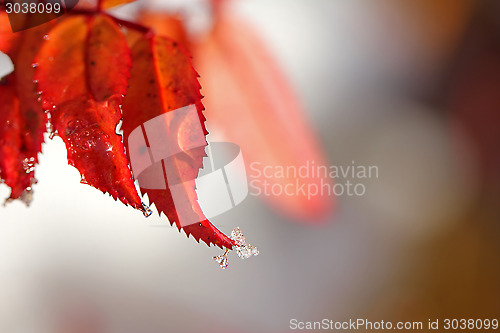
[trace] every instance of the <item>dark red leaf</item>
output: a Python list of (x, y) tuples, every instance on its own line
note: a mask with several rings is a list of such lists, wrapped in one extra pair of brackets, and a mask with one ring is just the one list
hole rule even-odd
[(5, 32), (6, 37), (3, 41), (9, 40), (9, 45), (3, 44), (6, 48), (6, 52), (10, 55), (15, 67), (15, 72), (9, 75), (4, 81), (1, 88), (2, 100), (2, 119), (0, 123), (0, 139), (2, 146), (0, 169), (0, 176), (12, 190), (10, 199), (23, 198), (25, 202), (29, 203), (31, 187), (35, 181), (34, 174), (35, 166), (38, 162), (38, 155), (41, 151), (41, 147), (44, 139), (43, 134), (46, 129), (47, 117), (38, 101), (33, 80), (34, 70), (32, 66), (33, 59), (40, 47), (44, 36), (53, 23), (47, 23), (16, 34)]
[[(15, 90), (11, 82), (6, 82), (0, 83), (0, 177), (8, 186), (12, 188), (11, 197), (19, 197), (24, 190), (20, 184), (20, 178), (24, 171), (22, 168), (22, 162), (20, 149), (21, 145), (21, 132), (19, 110), (19, 103), (16, 97)], [(8, 79), (13, 80), (12, 75)]]
[[(149, 34), (133, 33), (129, 35), (133, 62), (129, 89), (123, 103), (123, 125), (124, 139), (134, 172), (139, 181), (142, 193), (148, 195), (150, 202), (154, 203), (159, 213), (163, 212), (171, 223), (175, 222), (178, 228), (182, 228), (189, 237), (190, 233), (197, 241), (202, 240), (209, 245), (213, 243), (220, 247), (232, 248), (234, 242), (214, 227), (205, 217), (198, 204), (194, 181), (203, 163), (206, 130), (204, 124), (205, 119), (202, 113), (203, 108), (197, 74), (191, 64), (189, 57), (176, 42)], [(139, 169), (134, 166), (142, 148), (142, 158), (149, 161), (144, 168)], [(130, 139), (133, 132), (139, 135), (145, 145), (140, 147)], [(154, 186), (145, 186), (140, 177), (153, 179)], [(172, 154), (154, 154), (159, 148), (169, 150)], [(153, 123), (162, 130), (154, 131), (149, 126)]]

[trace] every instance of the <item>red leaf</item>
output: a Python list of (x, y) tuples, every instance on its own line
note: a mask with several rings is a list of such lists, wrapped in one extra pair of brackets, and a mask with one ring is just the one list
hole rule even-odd
[(50, 111), (53, 128), (65, 143), (68, 151), (68, 162), (79, 170), (82, 176), (82, 183), (87, 183), (136, 208), (142, 209), (142, 205), (134, 184), (128, 165), (120, 135), (114, 133), (121, 116), (119, 106), (126, 91), (130, 65), (130, 55), (125, 39), (118, 25), (110, 18), (102, 13), (95, 16), (72, 16), (66, 18), (48, 33), (48, 39), (43, 45), (35, 60), (37, 69), (35, 77), (42, 96), (43, 108)]
[[(22, 185), (18, 185), (20, 176), (25, 172), (22, 169), (20, 148), (21, 144), (21, 134), (19, 111), (19, 103), (16, 97), (13, 85), (8, 82), (0, 84), (0, 177), (12, 190), (11, 197), (15, 197), (20, 195), (18, 189)], [(20, 190), (22, 194), (24, 189)], [(8, 78), (12, 79), (12, 75)]]
[(0, 177), (12, 188), (10, 199), (22, 198), (29, 204), (29, 193), (34, 182), (34, 169), (38, 161), (38, 155), (41, 151), (47, 118), (37, 98), (33, 81), (34, 70), (32, 66), (33, 58), (39, 49), (45, 34), (52, 24), (47, 23), (16, 34), (6, 34), (10, 42), (7, 52), (11, 57), (15, 66), (15, 72), (9, 75), (4, 81), (0, 91), (2, 102), (2, 118), (0, 122), (0, 140), (1, 148)]
[[(197, 241), (202, 240), (208, 244), (213, 243), (220, 247), (232, 248), (233, 241), (216, 229), (205, 217), (198, 204), (194, 180), (203, 164), (206, 131), (204, 125), (205, 118), (202, 114), (203, 107), (196, 73), (186, 53), (173, 41), (150, 34), (140, 35), (134, 33), (129, 36), (133, 63), (131, 72), (130, 85), (122, 107), (124, 140), (131, 160), (133, 170), (138, 178), (142, 193), (147, 193), (151, 203), (155, 204), (159, 213), (164, 212), (171, 223), (175, 222), (178, 228), (182, 228), (189, 237), (190, 233)], [(136, 133), (146, 145), (139, 147), (131, 138), (131, 133)], [(154, 186), (145, 186), (143, 181), (148, 178), (153, 179)], [(145, 160), (149, 161), (140, 170), (136, 164)], [(158, 131), (150, 130), (155, 126), (162, 129)], [(163, 149), (164, 153), (156, 153)]]

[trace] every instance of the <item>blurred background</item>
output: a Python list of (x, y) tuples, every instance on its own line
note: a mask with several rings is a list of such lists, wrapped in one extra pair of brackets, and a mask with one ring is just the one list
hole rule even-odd
[[(307, 118), (324, 151), (328, 165), (377, 165), (379, 177), (362, 180), (367, 192), (361, 196), (338, 196), (334, 210), (321, 218), (322, 223), (295, 219), (285, 212), (271, 208), (263, 197), (250, 196), (237, 207), (211, 221), (226, 234), (239, 225), (251, 243), (259, 247), (260, 256), (243, 261), (231, 253), (228, 270), (222, 271), (210, 257), (222, 254), (220, 249), (199, 244), (154, 214), (149, 218), (82, 183), (78, 171), (67, 165), (64, 143), (57, 137), (44, 145), (38, 168), (33, 202), (28, 209), (21, 201), (0, 206), (0, 332), (66, 333), (135, 332), (288, 332), (291, 318), (300, 321), (366, 319), (377, 321), (423, 321), (448, 318), (500, 318), (500, 1), (463, 0), (372, 0), (244, 0), (232, 2), (230, 10), (253, 26), (272, 53), (305, 109)], [(150, 6), (185, 11), (195, 34), (210, 26), (205, 1), (157, 1)], [(0, 186), (0, 197), (8, 198), (9, 188)], [(213, 134), (217, 126), (208, 119), (207, 127)], [(136, 7), (122, 10), (125, 18)]]

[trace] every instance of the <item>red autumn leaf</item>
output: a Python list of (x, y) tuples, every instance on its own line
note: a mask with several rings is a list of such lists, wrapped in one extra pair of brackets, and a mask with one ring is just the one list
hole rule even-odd
[[(3, 144), (0, 150), (0, 174), (13, 189), (11, 198), (17, 197), (17, 189), (30, 189), (22, 177), (33, 177), (33, 171), (42, 142), (47, 118), (43, 110), (48, 111), (52, 133), (62, 137), (68, 152), (68, 162), (80, 171), (83, 183), (87, 183), (136, 208), (144, 210), (133, 180), (121, 136), (115, 133), (122, 114), (120, 107), (126, 94), (123, 106), (123, 131), (126, 144), (132, 131), (160, 117), (162, 129), (158, 133), (176, 153), (160, 159), (159, 164), (163, 169), (158, 187), (141, 184), (141, 174), (138, 178), (143, 193), (147, 193), (150, 201), (174, 223), (196, 239), (231, 249), (235, 242), (214, 227), (205, 217), (197, 201), (194, 183), (205, 156), (206, 134), (198, 76), (183, 48), (173, 41), (158, 37), (145, 28), (126, 21), (116, 19), (98, 10), (124, 1), (101, 1), (91, 8), (35, 28), (28, 29), (14, 36), (6, 28), (7, 20), (0, 21), (0, 47), (11, 56), (16, 65), (14, 73), (4, 80), (0, 88), (0, 140)], [(131, 73), (131, 50), (118, 23), (126, 25), (133, 54), (133, 67)], [(150, 135), (148, 145), (155, 142), (155, 137)], [(35, 91), (40, 94), (41, 103), (37, 102)]]
[(15, 72), (6, 77), (0, 85), (0, 94), (2, 113), (0, 124), (0, 177), (12, 190), (9, 199), (23, 198), (25, 202), (29, 204), (31, 186), (35, 182), (34, 173), (35, 166), (38, 162), (38, 155), (41, 151), (41, 146), (43, 142), (43, 134), (46, 129), (46, 115), (37, 99), (33, 78), (34, 70), (32, 66), (32, 59), (38, 51), (43, 40), (43, 36), (53, 24), (47, 23), (22, 32), (12, 37), (14, 33), (6, 34), (9, 46), (3, 49), (11, 58), (15, 67)]
[(19, 185), (19, 178), (23, 172), (20, 157), (21, 156), (20, 149), (21, 135), (20, 122), (18, 109), (19, 103), (15, 95), (15, 91), (12, 84), (8, 83), (0, 83), (0, 177), (8, 186), (12, 188), (11, 197), (15, 197), (18, 192), (17, 188), (23, 185)]
[[(150, 34), (140, 35), (132, 33), (130, 39), (133, 65), (131, 70), (130, 85), (122, 107), (124, 139), (134, 172), (139, 173), (134, 164), (137, 153), (134, 149), (131, 134), (136, 130), (149, 153), (142, 152), (149, 161), (140, 171), (145, 171), (147, 177), (154, 177), (155, 188), (147, 187), (141, 181), (141, 175), (136, 173), (142, 193), (147, 194), (151, 203), (154, 203), (159, 213), (163, 212), (171, 223), (175, 222), (178, 228), (182, 228), (189, 237), (190, 233), (197, 241), (202, 240), (208, 244), (213, 243), (221, 247), (232, 248), (233, 241), (218, 230), (205, 218), (197, 201), (194, 180), (203, 164), (206, 131), (204, 125), (205, 118), (202, 113), (203, 108), (197, 75), (186, 53), (173, 41)], [(160, 127), (162, 131), (148, 131), (150, 125)], [(169, 156), (168, 152), (157, 152), (164, 149), (173, 153)], [(193, 112), (183, 112), (190, 109)]]
[(65, 142), (68, 152), (68, 161), (80, 171), (83, 183), (87, 183), (136, 208), (142, 209), (142, 204), (135, 187), (124, 151), (121, 136), (114, 132), (121, 117), (119, 106), (126, 91), (130, 65), (130, 55), (125, 39), (118, 25), (109, 17), (103, 14), (93, 16), (71, 16), (66, 18), (50, 31), (45, 42), (35, 60), (37, 68), (35, 77), (42, 97), (43, 107), (50, 112), (53, 129)]

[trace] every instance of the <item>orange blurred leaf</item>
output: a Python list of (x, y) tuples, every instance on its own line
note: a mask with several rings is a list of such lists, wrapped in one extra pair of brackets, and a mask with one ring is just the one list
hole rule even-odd
[(266, 175), (265, 168), (290, 167), (297, 169), (310, 163), (317, 165), (325, 165), (325, 159), (316, 138), (305, 117), (305, 113), (287, 81), (277, 62), (271, 55), (267, 47), (250, 26), (239, 20), (225, 16), (221, 13), (217, 16), (213, 31), (193, 47), (194, 61), (201, 75), (202, 90), (206, 97), (205, 101), (207, 115), (216, 128), (222, 130), (226, 139), (240, 145), (246, 164), (257, 180), (255, 184), (264, 192), (264, 182), (268, 183), (267, 191), (275, 185), (288, 189), (280, 194), (269, 193), (270, 203), (281, 212), (293, 218), (308, 221), (316, 220), (324, 216), (332, 209), (334, 203), (332, 196), (308, 193), (308, 187), (322, 188), (322, 184), (330, 184), (332, 180), (325, 176), (309, 177), (296, 177), (289, 175), (278, 177)]

